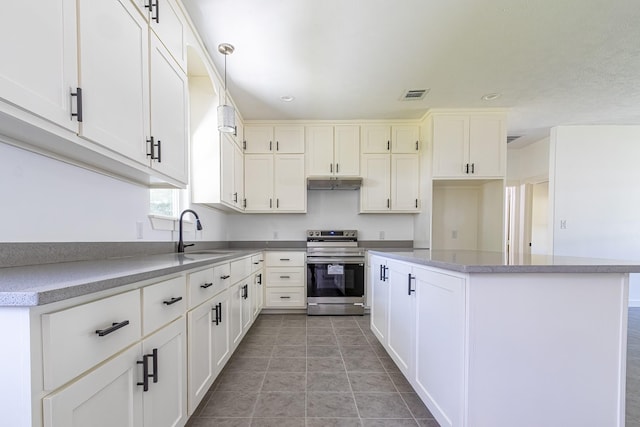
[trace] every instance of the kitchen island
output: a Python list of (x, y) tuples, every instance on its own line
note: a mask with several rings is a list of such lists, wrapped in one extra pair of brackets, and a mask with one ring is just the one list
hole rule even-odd
[(439, 251), (416, 250), (399, 252), (370, 251), (371, 329), (442, 426), (623, 426), (625, 418), (625, 391), (628, 273), (640, 271), (640, 263), (565, 257), (530, 256), (510, 265), (502, 253), (467, 251)]

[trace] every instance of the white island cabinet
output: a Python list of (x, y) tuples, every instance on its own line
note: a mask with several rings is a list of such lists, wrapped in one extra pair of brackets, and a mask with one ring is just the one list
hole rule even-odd
[(623, 426), (625, 417), (625, 383), (628, 273), (640, 271), (640, 265), (613, 261), (558, 257), (532, 257), (519, 265), (506, 265), (500, 253), (466, 251), (413, 251), (388, 253), (372, 251), (370, 279), (372, 283), (371, 328), (441, 426), (535, 427), (540, 426)]

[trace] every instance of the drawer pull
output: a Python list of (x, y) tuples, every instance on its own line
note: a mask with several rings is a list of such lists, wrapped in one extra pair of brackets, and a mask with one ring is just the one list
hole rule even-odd
[(119, 323), (112, 323), (112, 326), (108, 328), (94, 331), (96, 334), (101, 337), (109, 334), (127, 325), (129, 325), (129, 322), (130, 321), (126, 320)]
[(280, 276), (281, 279), (290, 279), (290, 276)]
[(172, 298), (168, 301), (163, 301), (163, 305), (164, 304), (168, 306), (180, 301), (184, 298), (181, 297), (176, 297)]
[(258, 265), (260, 263), (258, 262), (253, 262), (254, 265)]
[(288, 296), (280, 296), (280, 299), (289, 299), (292, 297)]
[(226, 279), (230, 278), (230, 275), (224, 275), (220, 277), (222, 280), (226, 280)]
[(200, 286), (201, 288), (206, 289), (214, 285), (213, 284), (212, 282), (208, 283), (204, 283), (204, 284)]
[(280, 258), (280, 261), (290, 261), (290, 258)]

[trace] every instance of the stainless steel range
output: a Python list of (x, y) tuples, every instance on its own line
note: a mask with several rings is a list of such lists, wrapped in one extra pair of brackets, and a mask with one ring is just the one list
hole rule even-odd
[(364, 249), (358, 247), (357, 230), (307, 230), (307, 314), (312, 315), (364, 315), (365, 269), (365, 254)]

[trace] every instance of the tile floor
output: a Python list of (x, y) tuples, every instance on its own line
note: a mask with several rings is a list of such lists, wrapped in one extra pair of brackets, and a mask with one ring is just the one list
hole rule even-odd
[(240, 426), (315, 427), (369, 426), (390, 427), (418, 426), (437, 427), (437, 423), (369, 329), (369, 316), (335, 317), (296, 315), (260, 315), (188, 423), (187, 427)]

